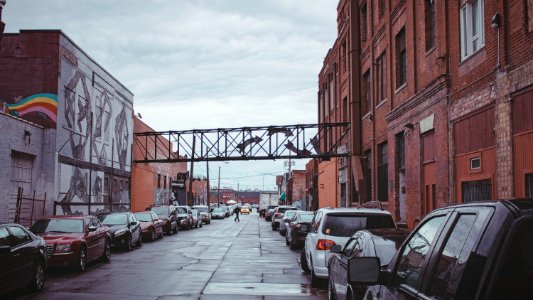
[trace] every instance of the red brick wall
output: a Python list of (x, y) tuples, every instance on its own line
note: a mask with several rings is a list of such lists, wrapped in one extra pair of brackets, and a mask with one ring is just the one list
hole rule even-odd
[(318, 208), (327, 207), (338, 207), (338, 189), (337, 176), (338, 172), (337, 165), (337, 159), (332, 157), (331, 161), (325, 161), (320, 163), (318, 167), (318, 171), (319, 175), (318, 180)]

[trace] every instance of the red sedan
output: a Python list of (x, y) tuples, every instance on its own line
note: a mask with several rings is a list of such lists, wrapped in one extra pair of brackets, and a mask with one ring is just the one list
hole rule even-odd
[(141, 233), (144, 240), (154, 241), (157, 237), (162, 238), (164, 237), (164, 229), (163, 231), (164, 222), (152, 211), (144, 211), (142, 212), (138, 212), (134, 214), (136, 219), (141, 222)]
[(87, 216), (78, 215), (74, 216), (55, 216), (42, 218), (35, 223), (30, 229), (34, 234), (41, 236), (45, 240), (49, 266), (72, 267), (79, 271), (84, 271), (88, 262), (100, 259), (104, 261), (109, 261), (111, 253), (110, 248), (110, 236), (107, 226), (103, 226), (97, 218), (93, 216)]

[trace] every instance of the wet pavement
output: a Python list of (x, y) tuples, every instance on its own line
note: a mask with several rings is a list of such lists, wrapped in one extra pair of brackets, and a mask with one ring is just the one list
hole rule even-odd
[(130, 252), (114, 251), (110, 263), (98, 263), (91, 265), (83, 274), (64, 270), (48, 270), (45, 289), (41, 292), (36, 294), (26, 294), (18, 292), (9, 296), (19, 299), (194, 299), (266, 299), (327, 299), (326, 290), (318, 290), (310, 286), (310, 276), (302, 272), (298, 264), (299, 252), (291, 251), (285, 244), (284, 238), (276, 231), (271, 230), (270, 223), (253, 213), (241, 216), (241, 223), (235, 223), (232, 217), (222, 220), (213, 220), (211, 224), (188, 231), (180, 231), (177, 235), (167, 236), (162, 240), (146, 243), (141, 247)]

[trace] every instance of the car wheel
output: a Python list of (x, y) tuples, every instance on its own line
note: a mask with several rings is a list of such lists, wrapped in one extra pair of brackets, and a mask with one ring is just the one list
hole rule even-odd
[(200, 226), (198, 227), (202, 228), (203, 227), (203, 223), (200, 223)]
[(173, 232), (177, 234), (178, 232), (178, 226), (176, 223), (176, 226), (173, 231)]
[(287, 236), (285, 236), (285, 242), (288, 247), (290, 245), (290, 241), (289, 243)]
[(102, 253), (101, 260), (105, 262), (109, 262), (110, 261), (111, 253), (111, 249), (110, 244), (108, 240), (106, 240), (104, 248), (104, 252)]
[(336, 295), (333, 289), (333, 284), (330, 277), (328, 281), (328, 300), (336, 300)]
[(159, 238), (162, 239), (164, 238), (164, 233), (162, 229), (159, 235)]
[(133, 248), (132, 242), (132, 238), (129, 234), (127, 238), (126, 237), (126, 242), (124, 246), (126, 251), (131, 251)]
[(323, 280), (317, 277), (314, 271), (315, 270), (311, 270), (311, 286), (317, 288), (322, 286), (323, 282)]
[(310, 273), (310, 271), (311, 271), (307, 262), (306, 256), (305, 253), (305, 249), (301, 252), (300, 263), (301, 267), (304, 272), (306, 273)]
[(151, 232), (150, 241), (153, 242), (156, 238), (157, 236), (154, 228)]
[(136, 246), (140, 247), (141, 245), (142, 247), (142, 237), (140, 233), (139, 232), (139, 237), (136, 243)]
[(40, 260), (36, 262), (33, 276), (31, 280), (28, 285), (28, 288), (34, 291), (40, 291), (43, 289), (45, 280), (45, 263)]
[(296, 250), (297, 248), (297, 244), (292, 242), (291, 240), (289, 243), (289, 248), (292, 250)]
[(77, 269), (77, 271), (81, 272), (85, 271), (87, 262), (87, 251), (85, 247), (82, 247), (78, 258), (78, 263), (76, 267)]

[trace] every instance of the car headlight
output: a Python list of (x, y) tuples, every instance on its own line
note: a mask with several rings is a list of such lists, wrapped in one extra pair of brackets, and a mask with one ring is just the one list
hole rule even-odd
[(55, 248), (55, 252), (57, 253), (61, 253), (70, 252), (71, 248), (71, 245), (69, 244), (57, 244)]
[(127, 231), (126, 229), (123, 229), (116, 231), (114, 235), (117, 236), (121, 235), (127, 232)]

